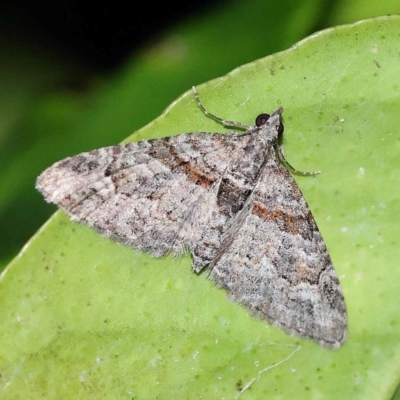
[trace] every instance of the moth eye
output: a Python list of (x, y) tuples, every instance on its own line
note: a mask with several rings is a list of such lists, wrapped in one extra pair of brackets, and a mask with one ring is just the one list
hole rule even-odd
[(282, 136), (282, 135), (284, 131), (284, 126), (282, 122), (280, 120), (280, 124), (278, 128), (278, 137)]
[(270, 115), (268, 114), (261, 114), (259, 115), (258, 115), (255, 121), (255, 125), (258, 127), (262, 126), (263, 125), (267, 122), (270, 117)]

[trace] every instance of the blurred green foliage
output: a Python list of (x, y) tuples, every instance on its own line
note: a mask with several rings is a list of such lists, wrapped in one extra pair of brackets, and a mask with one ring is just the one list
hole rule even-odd
[(53, 52), (42, 50), (47, 47), (31, 38), (15, 41), (13, 34), (0, 39), (0, 146), (0, 227), (0, 265), (5, 265), (55, 209), (46, 204), (34, 188), (35, 177), (45, 168), (61, 158), (94, 148), (117, 143), (132, 132), (152, 120), (175, 98), (193, 85), (225, 74), (237, 66), (286, 48), (317, 29), (378, 15), (400, 12), (400, 4), (396, 1), (357, 0), (353, 1), (286, 0), (279, 2), (260, 0), (243, 1), (237, 0), (226, 4), (173, 28), (151, 42), (115, 73), (105, 76), (88, 71), (62, 53), (62, 49)]

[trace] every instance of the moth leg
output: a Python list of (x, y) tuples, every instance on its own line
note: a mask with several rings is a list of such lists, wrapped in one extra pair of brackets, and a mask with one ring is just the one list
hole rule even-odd
[(309, 176), (316, 175), (321, 173), (321, 171), (314, 171), (308, 172), (300, 171), (294, 168), (286, 159), (284, 154), (283, 149), (280, 145), (276, 145), (274, 146), (277, 157), (288, 170), (298, 175), (305, 176)]
[(195, 100), (198, 106), (205, 115), (227, 127), (236, 127), (236, 128), (249, 130), (250, 129), (255, 127), (253, 126), (237, 122), (229, 121), (225, 120), (214, 115), (207, 111), (200, 101), (198, 93), (195, 87), (196, 86), (192, 86), (192, 89), (194, 93)]

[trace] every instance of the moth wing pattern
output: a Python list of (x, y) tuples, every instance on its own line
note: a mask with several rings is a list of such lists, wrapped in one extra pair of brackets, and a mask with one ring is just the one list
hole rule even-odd
[(226, 232), (218, 255), (209, 268), (211, 278), (217, 285), (226, 289), (233, 300), (245, 306), (252, 312), (291, 333), (312, 339), (327, 347), (337, 348), (346, 340), (347, 330), (346, 308), (342, 291), (328, 252), (314, 219), (296, 183), (288, 171), (276, 159), (274, 148), (270, 147), (268, 157), (257, 184), (245, 205), (235, 218), (230, 229)]
[(197, 273), (206, 267), (211, 279), (219, 286), (227, 290), (231, 299), (245, 306), (254, 314), (298, 336), (312, 339), (327, 347), (338, 348), (347, 339), (347, 313), (342, 291), (325, 244), (312, 215), (296, 183), (286, 168), (278, 160), (278, 156), (292, 171), (296, 171), (284, 158), (278, 143), (283, 127), (280, 116), (284, 109), (280, 108), (270, 115), (260, 114), (255, 127), (223, 120), (207, 112), (201, 104), (194, 88), (196, 103), (206, 115), (225, 125), (248, 129), (241, 134), (234, 132), (224, 134), (196, 132), (103, 148), (65, 159), (48, 168), (38, 177), (36, 186), (48, 202), (53, 202), (62, 209), (74, 220), (93, 228), (105, 236), (136, 249), (147, 251), (156, 258), (171, 252), (177, 256), (189, 249), (193, 257), (193, 268)]
[(216, 203), (218, 185), (226, 169), (230, 154), (234, 151), (238, 136), (235, 132), (223, 134), (197, 133), (148, 140), (98, 149), (57, 162), (42, 173), (37, 180), (37, 187), (49, 202), (55, 203), (73, 219), (95, 229), (105, 236), (134, 248), (150, 252), (154, 257), (159, 257), (171, 251), (175, 254), (182, 254), (187, 247), (191, 249), (193, 257), (193, 268), (198, 272), (213, 259), (213, 253), (219, 246), (221, 233), (229, 223), (230, 216), (221, 212)]

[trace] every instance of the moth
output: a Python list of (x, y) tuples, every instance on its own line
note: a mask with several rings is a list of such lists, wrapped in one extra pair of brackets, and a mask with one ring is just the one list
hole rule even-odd
[(326, 246), (306, 201), (288, 170), (298, 172), (285, 159), (279, 139), (284, 129), (281, 119), (283, 109), (257, 116), (254, 126), (224, 120), (208, 112), (201, 103), (197, 91), (193, 88), (196, 102), (202, 112), (223, 125), (240, 129), (245, 132), (214, 133), (196, 132), (102, 148), (64, 159), (45, 170), (38, 178), (36, 186), (48, 202), (54, 203), (74, 220), (93, 228), (104, 236), (133, 248), (148, 252), (155, 257), (161, 257), (169, 253), (179, 256), (188, 250), (193, 257), (192, 268), (197, 273), (206, 271), (212, 281), (226, 290), (232, 300), (248, 308), (252, 314), (262, 318), (292, 334), (311, 339), (326, 347), (337, 348), (347, 339), (347, 316), (343, 293)]

